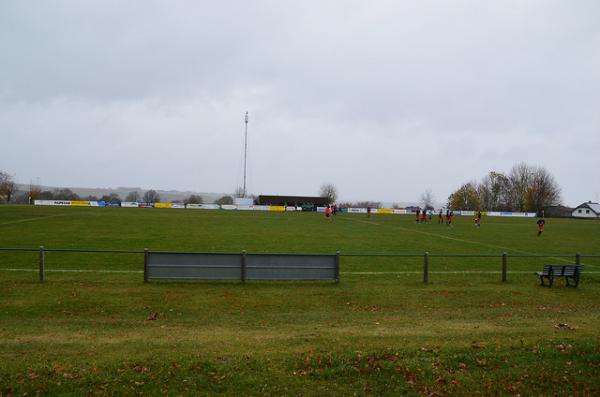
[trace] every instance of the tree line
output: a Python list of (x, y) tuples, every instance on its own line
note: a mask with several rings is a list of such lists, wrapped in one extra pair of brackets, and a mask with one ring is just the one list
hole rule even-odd
[[(540, 212), (544, 207), (561, 204), (560, 189), (553, 176), (543, 167), (531, 166), (525, 163), (519, 163), (512, 167), (508, 174), (493, 171), (484, 176), (480, 182), (474, 181), (464, 183), (448, 197), (447, 207), (452, 209), (498, 211)], [(118, 194), (112, 193), (99, 197), (93, 196), (81, 197), (68, 188), (58, 189), (51, 191), (42, 191), (40, 187), (32, 184), (27, 192), (18, 192), (14, 177), (7, 173), (0, 170), (0, 203), (31, 203), (35, 200), (73, 200), (104, 201), (110, 203), (118, 203), (122, 201)], [(142, 193), (135, 191), (130, 192), (123, 201), (136, 202), (160, 202), (161, 198), (156, 190), (151, 189)], [(320, 188), (319, 193), (320, 197), (327, 197), (330, 203), (336, 203), (338, 195), (337, 188), (331, 183), (325, 183)], [(355, 203), (339, 203), (339, 205), (353, 207), (366, 207), (379, 208), (382, 203), (373, 201), (366, 201)], [(433, 208), (433, 197), (430, 190), (422, 195), (421, 199), (426, 209)], [(174, 201), (189, 204), (200, 204), (205, 203), (200, 195), (191, 195), (182, 201)], [(231, 204), (235, 201), (231, 195), (225, 195), (214, 201), (217, 204)], [(238, 188), (232, 196), (239, 197), (244, 195), (242, 188)]]
[(480, 182), (473, 181), (465, 183), (448, 196), (447, 206), (452, 209), (498, 211), (529, 212), (541, 212), (545, 207), (561, 204), (561, 189), (550, 172), (543, 167), (532, 166), (522, 162), (513, 166), (508, 174), (492, 171), (482, 178)]
[[(24, 191), (19, 191), (12, 175), (0, 170), (0, 203), (33, 204), (35, 200), (65, 200), (76, 201), (80, 200), (89, 201), (103, 201), (108, 203), (117, 204), (123, 201), (130, 202), (149, 202), (154, 203), (162, 201), (160, 195), (156, 190), (151, 189), (142, 193), (135, 191), (128, 193), (124, 200), (116, 193), (112, 193), (99, 196), (95, 196), (91, 195), (83, 197), (75, 193), (70, 188), (63, 188), (51, 190), (42, 190), (40, 186), (30, 184), (28, 189)], [(181, 201), (173, 201), (188, 204), (203, 204), (204, 200), (201, 196), (192, 194)], [(215, 202), (229, 201), (234, 202), (232, 198), (228, 196), (223, 196)]]

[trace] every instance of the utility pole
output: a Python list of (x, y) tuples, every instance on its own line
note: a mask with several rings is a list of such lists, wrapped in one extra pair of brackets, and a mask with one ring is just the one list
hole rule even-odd
[(245, 132), (244, 161), (244, 176), (243, 189), (243, 193), (244, 199), (246, 196), (246, 174), (247, 154), (247, 140), (248, 120), (248, 112), (246, 112), (245, 117)]

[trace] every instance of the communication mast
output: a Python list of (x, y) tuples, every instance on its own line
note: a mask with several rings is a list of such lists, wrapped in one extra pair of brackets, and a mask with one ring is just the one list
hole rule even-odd
[(247, 141), (248, 121), (248, 112), (246, 112), (245, 115), (245, 135), (244, 156), (244, 174), (243, 189), (243, 193), (244, 199), (246, 196), (246, 177), (247, 157)]

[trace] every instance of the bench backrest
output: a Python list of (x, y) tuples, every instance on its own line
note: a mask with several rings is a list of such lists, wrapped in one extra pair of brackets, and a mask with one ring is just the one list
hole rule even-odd
[(576, 276), (579, 272), (579, 266), (571, 265), (567, 266), (564, 266), (563, 275), (564, 276), (570, 276), (568, 277)]
[(543, 272), (548, 274), (552, 271), (553, 276), (560, 276), (573, 277), (579, 274), (581, 266), (579, 265), (554, 265), (548, 264), (544, 266)]

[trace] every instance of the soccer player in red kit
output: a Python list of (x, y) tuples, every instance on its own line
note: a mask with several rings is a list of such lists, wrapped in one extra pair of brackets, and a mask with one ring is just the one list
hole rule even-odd
[(544, 230), (545, 221), (544, 218), (540, 218), (537, 222), (538, 228), (538, 232), (537, 236), (539, 237), (542, 233)]
[(327, 221), (331, 221), (332, 220), (331, 216), (332, 210), (330, 206), (328, 205), (325, 209), (325, 218)]

